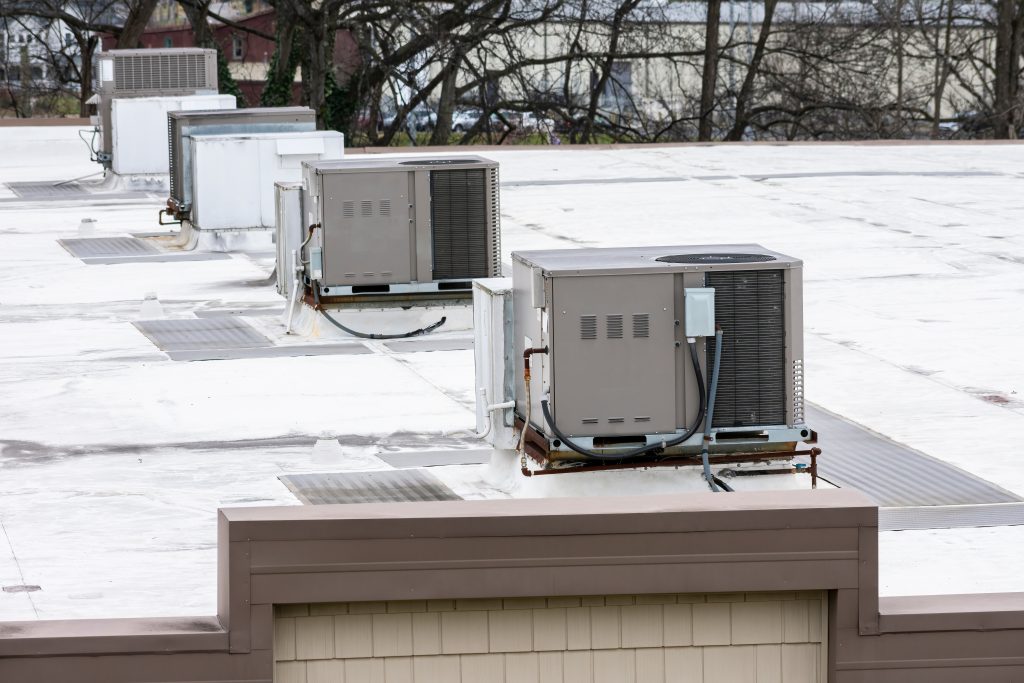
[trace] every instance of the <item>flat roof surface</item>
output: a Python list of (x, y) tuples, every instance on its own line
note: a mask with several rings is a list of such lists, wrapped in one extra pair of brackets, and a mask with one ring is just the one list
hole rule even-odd
[[(272, 252), (234, 253), (228, 259), (85, 264), (56, 241), (78, 238), (81, 218), (94, 218), (96, 238), (153, 232), (167, 193), (75, 194), (52, 200), (18, 198), (6, 182), (63, 181), (96, 172), (74, 127), (0, 128), (0, 468), (0, 587), (0, 620), (214, 614), (217, 507), (300, 504), (278, 476), (387, 470), (429, 450), (440, 465), (428, 471), (461, 498), (627, 494), (656, 491), (708, 496), (693, 473), (658, 471), (521, 478), (508, 463), (466, 464), (442, 452), (483, 447), (473, 436), (475, 390), (468, 328), (436, 335), (437, 346), (361, 343), (362, 354), (263, 355), (250, 349), (223, 360), (172, 360), (133, 324), (142, 320), (238, 317), (279, 346), (341, 345), (341, 338), (294, 339), (283, 336), (282, 301), (271, 284)], [(487, 149), (486, 156), (501, 163), (504, 262), (513, 250), (677, 244), (756, 243), (804, 261), (806, 395), (826, 410), (1024, 497), (1018, 435), (1024, 432), (1024, 365), (1018, 357), (1024, 324), (1024, 145), (937, 145), (729, 145), (628, 149)], [(994, 514), (979, 526), (881, 532), (881, 592), (883, 596), (1023, 591), (1024, 528)], [(893, 487), (928, 486), (901, 470)], [(786, 478), (775, 487), (807, 485)]]

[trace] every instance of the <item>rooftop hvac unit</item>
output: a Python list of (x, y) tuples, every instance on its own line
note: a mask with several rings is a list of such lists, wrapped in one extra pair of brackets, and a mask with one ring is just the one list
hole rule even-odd
[(473, 278), (500, 276), (500, 246), (498, 162), (475, 156), (443, 157), (370, 158), (305, 164), (304, 176), (306, 224), (315, 228), (306, 250), (304, 282), (317, 300), (356, 301), (363, 297), (431, 294), (438, 297), (470, 298)]
[(98, 97), (97, 107), (100, 147), (97, 152), (98, 160), (109, 168), (113, 149), (111, 113), (112, 101), (117, 98), (128, 98), (217, 93), (218, 85), (216, 50), (197, 48), (111, 50), (96, 55), (95, 87)]
[(189, 221), (191, 228), (198, 231), (272, 230), (275, 225), (275, 182), (301, 181), (303, 162), (341, 159), (344, 153), (344, 136), (339, 131), (310, 131), (216, 135), (194, 135), (191, 139), (191, 196), (193, 200)]
[(191, 170), (192, 164), (193, 137), (197, 135), (216, 135), (316, 131), (316, 116), (314, 111), (307, 107), (280, 107), (272, 108), (230, 109), (170, 112), (167, 119), (169, 154), (170, 195), (167, 212), (179, 220), (189, 219), (193, 203)]
[(119, 98), (113, 100), (110, 119), (111, 124), (112, 154), (109, 167), (118, 175), (165, 175), (168, 169), (167, 117), (169, 112), (181, 110), (208, 110), (218, 108), (233, 112), (237, 99), (232, 95), (207, 95), (175, 95), (155, 97)]
[[(793, 454), (799, 442), (813, 442), (815, 435), (804, 422), (802, 312), (802, 265), (799, 260), (753, 245), (658, 247), (517, 252), (513, 254), (514, 357), (520, 359), (515, 388), (517, 424), (527, 423), (523, 441), (524, 451), (541, 461), (663, 458), (672, 455), (689, 458), (701, 450), (707, 415), (711, 415), (708, 444), (710, 455)], [(716, 327), (722, 332), (714, 403), (709, 397), (716, 366)]]

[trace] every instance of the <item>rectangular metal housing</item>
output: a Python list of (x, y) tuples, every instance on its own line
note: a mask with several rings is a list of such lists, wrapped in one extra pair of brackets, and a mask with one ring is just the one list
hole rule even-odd
[(323, 295), (396, 294), (464, 289), (468, 295), (472, 278), (501, 276), (498, 163), (477, 156), (417, 157), (347, 159), (343, 161), (304, 164), (305, 208), (308, 224), (320, 224), (310, 248), (322, 250), (323, 274), (317, 285)]
[(192, 138), (197, 135), (214, 135), (316, 131), (316, 113), (308, 107), (277, 107), (221, 110), (185, 111), (169, 112), (167, 120), (170, 188), (169, 207), (179, 220), (188, 218), (193, 203), (191, 171), (193, 147)]
[(293, 285), (297, 275), (295, 268), (298, 252), (305, 237), (302, 221), (302, 199), (301, 182), (283, 182), (279, 181), (274, 184), (275, 202), (275, 239), (277, 268), (275, 269), (277, 292), (287, 299), (291, 297)]
[(113, 99), (198, 94), (217, 94), (218, 82), (216, 50), (203, 48), (115, 49), (95, 55), (94, 88), (98, 96), (97, 110), (100, 145), (98, 151), (99, 161), (109, 168), (113, 152), (111, 109)]
[[(714, 322), (723, 328), (723, 350), (713, 422), (715, 432), (758, 432), (756, 448), (798, 441), (803, 428), (802, 264), (799, 260), (753, 245), (715, 245), (514, 252), (513, 256), (514, 326), (517, 413), (522, 417), (529, 412), (531, 427), (554, 442), (539, 401), (547, 396), (554, 421), (564, 434), (585, 445), (613, 439), (644, 444), (672, 438), (700, 418), (698, 386), (687, 346), (685, 289), (714, 288)], [(529, 347), (548, 347), (548, 354), (534, 354), (532, 361), (531, 406), (527, 409), (522, 368), (522, 352)], [(704, 383), (710, 379), (715, 337), (696, 339)], [(686, 445), (699, 446), (698, 433)]]
[(301, 132), (285, 132), (192, 136), (191, 180), (193, 204), (188, 221), (194, 230), (211, 231), (270, 230), (275, 226), (274, 183), (286, 181), (297, 182), (301, 180), (301, 163), (320, 160), (341, 159), (344, 153), (344, 135), (337, 131), (308, 130)]
[(164, 175), (168, 168), (168, 154), (167, 123), (168, 113), (173, 111), (222, 109), (226, 111), (234, 111), (237, 99), (232, 95), (209, 94), (205, 95), (174, 95), (151, 97), (119, 98), (113, 99), (111, 111), (111, 128), (112, 148), (111, 167), (114, 172), (123, 175), (143, 174), (148, 175)]

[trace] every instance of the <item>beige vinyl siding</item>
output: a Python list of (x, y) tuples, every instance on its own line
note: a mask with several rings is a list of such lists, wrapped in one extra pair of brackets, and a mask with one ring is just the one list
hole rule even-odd
[(280, 683), (488, 683), (668, 683), (678, 681), (748, 683), (815, 683), (825, 681), (825, 594), (818, 592), (782, 593), (637, 595), (320, 604), (279, 606), (275, 614), (275, 682)]

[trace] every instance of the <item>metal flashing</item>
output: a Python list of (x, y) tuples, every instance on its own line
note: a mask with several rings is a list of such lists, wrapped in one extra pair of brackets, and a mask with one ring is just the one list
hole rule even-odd
[(882, 507), (901, 507), (947, 506), (1006, 503), (1018, 503), (1024, 500), (1016, 495), (954, 466), (915, 450), (815, 406), (806, 407), (808, 421), (818, 432), (822, 454), (818, 459), (818, 476), (841, 487), (857, 488)]

